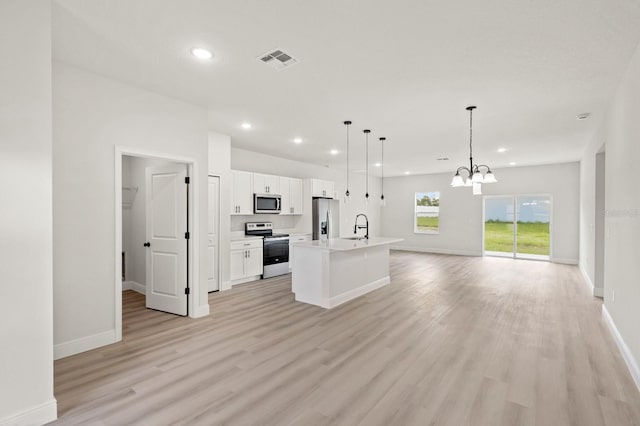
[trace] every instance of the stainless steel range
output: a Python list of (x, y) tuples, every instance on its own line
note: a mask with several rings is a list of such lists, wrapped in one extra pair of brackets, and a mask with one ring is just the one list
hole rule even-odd
[(289, 273), (289, 234), (273, 234), (273, 224), (270, 222), (249, 222), (245, 224), (245, 235), (263, 236), (263, 278), (268, 278)]

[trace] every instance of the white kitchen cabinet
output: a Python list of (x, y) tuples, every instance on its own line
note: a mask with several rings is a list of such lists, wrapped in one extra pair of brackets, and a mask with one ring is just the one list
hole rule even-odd
[(230, 257), (231, 261), (230, 270), (230, 279), (233, 281), (244, 278), (244, 266), (246, 255), (246, 250), (232, 250)]
[(257, 239), (253, 240), (245, 240), (233, 241), (231, 244), (230, 261), (230, 278), (233, 284), (237, 284), (257, 279), (263, 272), (263, 243), (262, 239)]
[(253, 173), (253, 187), (255, 193), (266, 194), (280, 194), (280, 176), (270, 175), (265, 174)]
[(253, 214), (253, 173), (233, 170), (232, 173), (232, 182), (231, 187), (232, 191), (231, 198), (231, 215), (248, 215)]
[(311, 179), (312, 197), (334, 198), (334, 193), (335, 191), (334, 186), (334, 182), (330, 181), (323, 180), (317, 179)]
[(259, 248), (254, 248), (247, 250), (248, 252), (247, 256), (245, 260), (245, 276), (248, 277), (262, 275), (263, 271), (263, 248), (261, 247)]
[(280, 177), (281, 212), (280, 215), (301, 215), (303, 212), (303, 182), (301, 179), (284, 177)]
[(309, 234), (305, 234), (307, 235), (290, 235), (289, 240), (289, 271), (293, 270), (292, 269), (293, 261), (294, 249), (293, 247), (295, 243), (306, 241), (311, 241), (313, 235)]

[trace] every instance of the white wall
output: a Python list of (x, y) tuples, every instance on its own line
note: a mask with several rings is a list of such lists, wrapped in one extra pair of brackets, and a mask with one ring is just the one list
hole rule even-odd
[(123, 156), (123, 186), (139, 188), (130, 209), (123, 209), (123, 249), (126, 255), (126, 281), (136, 283), (136, 291), (143, 291), (146, 287), (146, 262), (147, 250), (143, 245), (146, 241), (146, 183), (145, 168), (150, 167), (161, 167), (176, 163), (163, 160), (129, 156)]
[[(192, 188), (197, 206), (195, 213), (200, 232), (206, 233), (207, 187), (207, 114), (204, 109), (149, 92), (60, 63), (53, 63), (53, 114), (54, 266), (54, 340), (58, 357), (113, 342), (117, 338), (115, 316), (115, 261), (120, 262), (120, 256), (115, 260), (115, 145), (178, 157), (195, 159), (197, 169), (192, 177)], [(191, 313), (208, 312), (206, 292), (206, 277), (206, 238), (194, 232), (194, 243), (199, 249), (199, 272), (193, 281), (195, 308)]]
[(49, 2), (29, 0), (3, 0), (0, 4), (0, 54), (2, 61), (0, 69), (0, 191), (2, 198), (0, 205), (0, 266), (2, 282), (0, 286), (0, 311), (3, 315), (0, 330), (0, 424), (43, 424), (56, 419), (56, 403), (53, 394), (52, 267), (51, 108), (51, 22)]
[(640, 109), (640, 47), (635, 53), (613, 99), (601, 126), (583, 155), (581, 166), (582, 183), (581, 194), (583, 200), (589, 200), (581, 204), (581, 217), (586, 220), (581, 224), (581, 234), (584, 244), (581, 248), (581, 264), (590, 278), (594, 280), (593, 257), (596, 249), (594, 236), (595, 186), (595, 158), (602, 145), (606, 145), (605, 187), (604, 306), (619, 334), (617, 338), (637, 384), (640, 388), (640, 371), (637, 366), (640, 359), (640, 334), (637, 329), (640, 322), (640, 264), (637, 253), (637, 246), (640, 239), (640, 192), (633, 172), (640, 161), (640, 121), (637, 116)]
[[(433, 252), (482, 256), (482, 220), (483, 196), (473, 196), (470, 188), (450, 188), (452, 173), (440, 174), (407, 176), (385, 179), (385, 195), (388, 204), (382, 209), (383, 235), (404, 238), (404, 242), (397, 244), (403, 248)], [(552, 260), (565, 263), (577, 263), (579, 248), (578, 238), (579, 232), (578, 220), (579, 216), (579, 163), (567, 163), (554, 165), (497, 169), (493, 171), (500, 182), (481, 186), (484, 195), (550, 194), (553, 200), (552, 227)], [(439, 235), (423, 234), (415, 234), (413, 221), (415, 192), (440, 191), (440, 231)]]

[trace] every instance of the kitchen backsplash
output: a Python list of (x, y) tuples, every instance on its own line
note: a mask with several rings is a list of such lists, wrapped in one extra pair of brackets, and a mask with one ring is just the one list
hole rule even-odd
[(302, 216), (279, 215), (263, 214), (258, 214), (260, 215), (231, 216), (231, 231), (245, 231), (245, 222), (272, 222), (275, 230), (282, 229), (297, 229), (299, 224), (301, 224), (301, 220)]

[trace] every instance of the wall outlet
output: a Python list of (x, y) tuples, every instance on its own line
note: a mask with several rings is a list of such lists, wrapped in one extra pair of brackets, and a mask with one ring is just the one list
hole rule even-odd
[(612, 289), (612, 302), (615, 302), (615, 289)]

